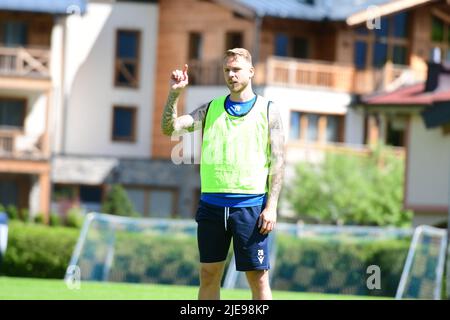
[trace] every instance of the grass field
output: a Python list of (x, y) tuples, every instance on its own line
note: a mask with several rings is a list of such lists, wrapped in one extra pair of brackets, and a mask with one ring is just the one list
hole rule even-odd
[[(198, 288), (194, 286), (183, 286), (148, 284), (142, 284), (91, 282), (81, 282), (80, 289), (69, 289), (66, 285), (63, 280), (58, 280), (4, 277), (0, 277), (0, 300), (113, 300), (196, 300)], [(310, 293), (279, 291), (273, 291), (273, 298), (277, 300), (351, 300), (374, 299), (373, 297), (338, 295)], [(251, 299), (250, 291), (245, 289), (223, 289), (221, 292), (221, 298), (225, 300), (247, 300)]]

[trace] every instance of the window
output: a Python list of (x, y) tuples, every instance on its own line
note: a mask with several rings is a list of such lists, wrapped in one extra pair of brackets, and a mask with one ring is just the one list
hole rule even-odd
[(288, 56), (288, 46), (289, 40), (287, 35), (282, 33), (279, 33), (275, 35), (275, 55), (283, 57)]
[(303, 59), (309, 58), (308, 57), (308, 43), (307, 39), (299, 37), (294, 37), (292, 40), (292, 56), (296, 58)]
[(202, 35), (199, 33), (190, 33), (189, 36), (189, 48), (188, 59), (189, 61), (194, 60), (200, 60), (202, 57), (201, 51), (202, 49)]
[(325, 118), (327, 118), (326, 125), (326, 133), (325, 138), (326, 142), (339, 142), (340, 124), (339, 117), (337, 116), (329, 115)]
[(432, 31), (431, 38), (433, 42), (442, 42), (444, 39), (444, 33), (446, 30), (445, 25), (443, 21), (434, 16), (432, 18)]
[(226, 37), (226, 49), (239, 48), (243, 47), (243, 36), (242, 32), (227, 32)]
[(140, 31), (132, 31), (118, 30), (116, 37), (116, 46), (115, 69), (115, 86), (135, 87), (139, 86), (138, 85), (139, 67)]
[(25, 46), (27, 43), (27, 26), (24, 22), (18, 21), (9, 21), (0, 24), (0, 45), (8, 47), (14, 47)]
[(84, 212), (92, 212), (90, 211), (100, 212), (103, 198), (103, 186), (99, 185), (84, 185), (62, 184), (54, 184), (52, 195), (52, 205), (56, 211), (65, 214), (74, 206), (80, 206)]
[(162, 218), (174, 217), (177, 213), (177, 192), (175, 189), (165, 188), (150, 188), (128, 187), (127, 186), (126, 191), (134, 207), (135, 211), (139, 212), (142, 216), (149, 217), (164, 217)]
[(6, 128), (19, 129), (23, 129), (24, 125), (25, 111), (25, 104), (26, 104), (25, 100), (11, 99), (4, 99), (0, 98), (0, 127)]
[(149, 192), (149, 215), (155, 217), (162, 217), (166, 218), (171, 216), (174, 212), (173, 213), (174, 198), (175, 200), (174, 193), (170, 191), (163, 191), (153, 190)]
[(354, 53), (354, 63), (356, 68), (359, 69), (363, 69), (366, 67), (367, 47), (367, 43), (362, 41), (357, 41), (355, 42)]
[(79, 192), (80, 200), (83, 202), (101, 203), (102, 201), (103, 188), (100, 186), (95, 186), (81, 185), (80, 188)]
[(369, 30), (365, 27), (360, 27), (355, 30), (354, 57), (354, 64), (357, 69), (363, 69), (371, 67), (378, 68), (382, 68), (388, 60), (395, 64), (404, 65), (408, 65), (408, 16), (406, 11), (392, 16), (381, 18), (379, 29)]
[(275, 46), (274, 51), (276, 56), (287, 57), (292, 57), (302, 59), (307, 59), (309, 56), (309, 52), (308, 39), (302, 37), (294, 36), (290, 36), (284, 33), (277, 33), (275, 36)]
[(113, 117), (112, 140), (115, 141), (127, 141), (134, 142), (136, 138), (136, 107), (129, 107), (115, 106), (113, 109)]
[(290, 115), (290, 131), (289, 136), (290, 140), (299, 140), (307, 142), (342, 142), (343, 140), (342, 134), (343, 128), (344, 116), (339, 115), (321, 114), (308, 113), (302, 112), (292, 111)]
[(399, 120), (395, 121), (391, 119), (387, 119), (386, 134), (386, 143), (387, 145), (396, 146), (400, 147), (405, 145), (405, 131), (403, 127), (398, 125)]
[(430, 58), (434, 57), (432, 53), (435, 48), (440, 48), (442, 58), (446, 60), (450, 60), (450, 30), (449, 23), (447, 23), (435, 16), (432, 17), (431, 33), (432, 49), (430, 53)]
[(299, 112), (292, 111), (290, 114), (290, 136), (289, 134), (290, 139), (295, 140), (301, 139), (300, 138), (300, 125), (301, 113)]
[(308, 114), (307, 117), (308, 122), (307, 131), (306, 141), (313, 142), (318, 141), (318, 135), (319, 127), (318, 129), (319, 121), (319, 115), (315, 114)]
[(5, 206), (5, 207), (9, 205), (13, 205), (17, 206), (19, 197), (19, 189), (17, 181), (9, 180), (0, 180), (0, 203)]

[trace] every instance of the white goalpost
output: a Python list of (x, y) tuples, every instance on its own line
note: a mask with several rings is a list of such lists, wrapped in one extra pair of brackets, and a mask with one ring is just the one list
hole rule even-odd
[(416, 227), (411, 243), (396, 295), (396, 299), (432, 299), (437, 300), (442, 299), (444, 272), (447, 244), (447, 230), (424, 225)]

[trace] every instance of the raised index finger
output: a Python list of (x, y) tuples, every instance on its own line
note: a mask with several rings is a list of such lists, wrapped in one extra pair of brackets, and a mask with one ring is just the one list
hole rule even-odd
[(186, 80), (187, 78), (188, 65), (186, 63), (183, 68), (182, 75), (183, 73), (183, 80)]

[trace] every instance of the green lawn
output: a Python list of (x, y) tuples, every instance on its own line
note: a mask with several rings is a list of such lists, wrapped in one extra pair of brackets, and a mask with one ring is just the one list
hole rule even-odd
[[(198, 287), (192, 286), (159, 285), (153, 284), (138, 284), (103, 282), (92, 282), (82, 281), (79, 289), (69, 289), (66, 285), (63, 280), (57, 280), (26, 278), (0, 277), (0, 300), (20, 300), (24, 299), (33, 300), (43, 299), (48, 300), (118, 300), (196, 300)], [(273, 291), (273, 298), (280, 300), (347, 300), (374, 299), (373, 297), (353, 296), (322, 294), (279, 291)], [(221, 292), (221, 298), (227, 300), (246, 300), (251, 299), (250, 291), (243, 289), (236, 289), (232, 290), (224, 289)]]

